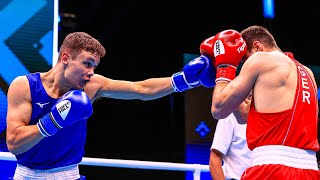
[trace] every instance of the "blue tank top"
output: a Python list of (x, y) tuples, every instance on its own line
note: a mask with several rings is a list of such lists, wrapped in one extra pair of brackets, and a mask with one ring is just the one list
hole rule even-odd
[[(23, 153), (16, 156), (18, 163), (32, 169), (37, 169), (41, 170), (55, 168), (80, 163), (84, 154), (84, 148), (86, 137), (87, 129), (86, 125), (88, 121), (79, 121), (67, 127), (61, 129), (53, 136), (47, 137), (42, 140), (36, 145), (29, 150)], [(44, 88), (40, 78), (40, 73), (35, 73), (27, 74), (26, 76), (29, 82), (32, 102), (32, 112), (31, 119), (29, 125), (35, 125), (39, 120), (43, 116), (49, 112), (58, 99), (54, 99), (48, 95)]]

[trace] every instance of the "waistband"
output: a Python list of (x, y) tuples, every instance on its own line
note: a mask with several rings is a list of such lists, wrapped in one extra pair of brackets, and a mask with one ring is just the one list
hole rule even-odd
[(14, 176), (14, 180), (22, 180), (26, 179), (33, 180), (38, 180), (43, 179), (41, 180), (47, 179), (53, 180), (51, 179), (59, 180), (64, 180), (66, 179), (75, 180), (80, 178), (79, 169), (78, 164), (72, 165), (56, 168), (45, 170), (39, 170), (31, 169), (27, 167), (17, 163), (17, 167)]
[(253, 149), (252, 153), (253, 157), (252, 166), (258, 165), (273, 164), (280, 164), (291, 167), (304, 169), (308, 169), (319, 170), (317, 162), (316, 153), (316, 152), (309, 150), (305, 150), (297, 148), (285, 146), (277, 145), (269, 145), (267, 146), (263, 146)]

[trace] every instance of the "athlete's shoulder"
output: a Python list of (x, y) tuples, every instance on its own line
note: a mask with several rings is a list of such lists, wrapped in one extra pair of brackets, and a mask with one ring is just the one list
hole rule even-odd
[(262, 68), (264, 69), (270, 67), (279, 66), (279, 63), (287, 64), (288, 60), (290, 60), (290, 58), (281, 52), (279, 51), (274, 51), (270, 52), (256, 52), (249, 57), (245, 62), (244, 64), (251, 65), (248, 67), (254, 68), (252, 69)]
[(264, 52), (256, 52), (252, 54), (245, 62), (245, 64), (254, 64), (261, 63), (261, 60), (263, 60), (267, 54)]
[(13, 86), (19, 86), (21, 87), (26, 85), (27, 83), (28, 85), (28, 81), (26, 76), (25, 75), (23, 76), (19, 76), (15, 77), (11, 83), (10, 82), (10, 87)]
[(94, 99), (100, 96), (98, 92), (102, 89), (107, 89), (104, 87), (108, 87), (110, 83), (111, 79), (110, 79), (98, 74), (94, 74), (90, 79), (90, 81), (85, 85), (84, 90), (88, 95), (91, 98), (89, 99)]
[(99, 74), (94, 74), (90, 79), (90, 81), (85, 85), (92, 86), (103, 85), (111, 81), (112, 80), (108, 78)]
[(91, 80), (101, 80), (107, 78), (102, 75), (98, 74), (94, 74), (90, 79)]
[(26, 77), (27, 76), (17, 76), (11, 83), (8, 89), (8, 91), (7, 96), (11, 97), (15, 97), (17, 98), (21, 97), (26, 98), (30, 96), (30, 92), (29, 83)]

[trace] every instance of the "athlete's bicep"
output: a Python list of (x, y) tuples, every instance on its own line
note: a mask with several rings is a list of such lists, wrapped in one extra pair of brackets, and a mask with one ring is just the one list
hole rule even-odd
[(6, 122), (7, 120), (7, 135), (9, 135), (14, 132), (15, 129), (20, 126), (25, 126), (29, 124), (31, 116), (32, 107), (31, 102), (31, 98), (28, 81), (25, 77), (17, 77), (11, 84), (8, 90), (7, 96), (8, 104)]

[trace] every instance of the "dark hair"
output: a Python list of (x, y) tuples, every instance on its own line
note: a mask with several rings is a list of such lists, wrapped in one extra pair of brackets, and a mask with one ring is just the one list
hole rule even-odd
[[(59, 51), (61, 52), (64, 51), (69, 51), (70, 55), (71, 53), (72, 58), (76, 58), (74, 57), (78, 55), (78, 53), (80, 53), (82, 49), (83, 50), (93, 53), (97, 53), (100, 57), (100, 58), (105, 56), (106, 52), (105, 49), (98, 40), (94, 38), (88, 34), (84, 32), (74, 32), (69, 34), (68, 34), (63, 41)], [(59, 54), (59, 60), (61, 55), (62, 54)]]
[(248, 50), (250, 50), (252, 49), (252, 45), (254, 41), (258, 41), (264, 45), (265, 46), (269, 48), (275, 47), (279, 49), (273, 36), (265, 27), (254, 25), (255, 26), (251, 26), (241, 31), (241, 34), (243, 38), (246, 42)]

